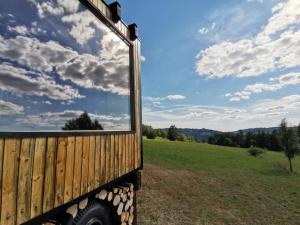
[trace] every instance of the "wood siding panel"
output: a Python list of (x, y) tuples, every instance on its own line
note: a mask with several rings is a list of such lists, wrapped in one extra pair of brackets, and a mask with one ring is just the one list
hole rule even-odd
[(96, 188), (100, 187), (101, 183), (101, 159), (100, 161), (101, 155), (101, 138), (100, 136), (96, 136), (95, 153), (95, 188)]
[(90, 141), (89, 143), (89, 138), (88, 136), (84, 136), (83, 139), (83, 147), (82, 164), (82, 171), (81, 188), (81, 195), (86, 194), (88, 190), (88, 186), (89, 170), (89, 147)]
[(103, 136), (100, 137), (101, 141), (101, 147), (100, 164), (101, 169), (100, 178), (100, 184), (104, 184), (106, 181), (106, 148), (105, 137)]
[(66, 158), (65, 175), (64, 199), (64, 203), (66, 203), (72, 200), (73, 194), (73, 186), (74, 170), (75, 152), (75, 137), (68, 137), (67, 142)]
[(111, 161), (110, 157), (111, 159), (110, 148), (110, 136), (105, 136), (105, 147), (106, 161), (105, 159), (106, 163), (106, 172), (105, 179), (106, 177), (105, 181), (106, 183), (110, 181), (110, 176), (111, 178), (110, 174), (111, 168), (110, 170), (111, 165)]
[(59, 206), (59, 205), (63, 204), (64, 196), (65, 175), (66, 157), (67, 142), (67, 138), (63, 137), (62, 138), (58, 138), (58, 143), (57, 156), (56, 165), (55, 192), (55, 207)]
[(74, 171), (73, 190), (73, 199), (75, 199), (79, 197), (81, 193), (81, 186), (82, 168), (83, 150), (83, 137), (76, 137), (75, 148), (75, 156)]
[(13, 225), (16, 223), (17, 207), (17, 192), (18, 172), (18, 168), (19, 164), (18, 161), (20, 150), (20, 140), (8, 139), (5, 140), (4, 149), (3, 175), (2, 184), (2, 205), (1, 220), (1, 224), (9, 225)]
[(89, 153), (89, 161), (88, 178), (88, 192), (94, 190), (95, 182), (95, 144), (96, 146), (95, 136), (91, 136), (90, 138)]
[(35, 149), (32, 180), (32, 184), (31, 203), (31, 217), (35, 217), (41, 214), (42, 212), (43, 195), (44, 179), (44, 175), (46, 151), (46, 138), (37, 138), (35, 144)]
[(2, 188), (3, 172), (3, 165), (4, 149), (4, 139), (0, 139), (0, 222), (1, 220), (1, 216), (2, 200)]
[(48, 138), (47, 143), (46, 163), (45, 172), (44, 192), (43, 201), (43, 212), (45, 213), (49, 211), (54, 208), (55, 187), (56, 164), (56, 159), (57, 139), (55, 138)]
[(20, 157), (19, 173), (18, 180), (18, 189), (17, 212), (17, 224), (20, 224), (30, 219), (31, 199), (32, 172), (33, 164), (34, 153), (35, 143), (35, 139), (23, 139), (21, 144)]

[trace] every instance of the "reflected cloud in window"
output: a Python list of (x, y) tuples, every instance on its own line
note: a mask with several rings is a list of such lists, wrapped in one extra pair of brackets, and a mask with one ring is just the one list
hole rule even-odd
[[(0, 2), (0, 131), (43, 131), (76, 130), (131, 130), (130, 95), (130, 55), (129, 45), (95, 16), (83, 5), (77, 0), (60, 0), (46, 1), (28, 0), (24, 1), (12, 0), (8, 2)], [(87, 121), (86, 125), (75, 124), (77, 122)]]

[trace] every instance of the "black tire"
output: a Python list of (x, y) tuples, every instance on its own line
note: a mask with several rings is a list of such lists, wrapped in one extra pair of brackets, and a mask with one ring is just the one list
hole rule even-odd
[(75, 225), (113, 225), (111, 219), (110, 212), (109, 208), (95, 201), (89, 204), (85, 209), (79, 211), (77, 215), (74, 219), (72, 224)]

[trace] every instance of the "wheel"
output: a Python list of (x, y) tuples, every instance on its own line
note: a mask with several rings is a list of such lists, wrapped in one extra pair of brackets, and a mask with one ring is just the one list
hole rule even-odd
[(110, 211), (107, 207), (104, 206), (97, 202), (92, 202), (84, 209), (79, 211), (77, 215), (73, 220), (73, 225), (113, 225), (111, 220)]

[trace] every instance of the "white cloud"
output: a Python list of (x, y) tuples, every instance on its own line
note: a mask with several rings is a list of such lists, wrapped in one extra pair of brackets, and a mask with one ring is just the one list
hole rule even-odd
[(264, 127), (277, 126), (282, 118), (286, 118), (294, 124), (298, 124), (300, 121), (299, 117), (300, 105), (300, 95), (292, 95), (277, 99), (271, 99), (263, 100), (257, 103), (252, 104), (246, 108), (229, 107), (223, 106), (201, 105), (182, 105), (170, 106), (165, 109), (145, 108), (143, 114), (144, 123), (152, 125), (159, 128), (168, 127), (173, 124), (179, 127), (200, 128), (204, 127), (205, 128), (214, 129), (224, 131), (234, 131), (239, 129), (255, 127)]
[[(38, 13), (38, 14), (40, 18), (44, 18), (48, 15), (47, 14), (58, 16), (60, 16), (64, 14), (64, 8), (61, 6), (54, 5), (53, 2), (49, 1), (45, 2), (41, 2), (41, 3), (36, 0), (27, 0), (32, 3), (36, 6)], [(71, 2), (75, 2), (73, 1), (68, 1)]]
[[(91, 14), (88, 10), (87, 10), (72, 14), (62, 17), (63, 22), (72, 24), (72, 27), (69, 33), (80, 45), (84, 45), (85, 44), (92, 38), (93, 38), (96, 31), (94, 27), (91, 26), (92, 24), (95, 25), (99, 24), (96, 20)], [(100, 26), (101, 30), (107, 31), (108, 30), (104, 26)]]
[[(35, 129), (40, 127), (44, 127), (55, 129), (61, 129), (67, 121), (71, 120), (80, 116), (84, 112), (77, 110), (66, 110), (59, 112), (47, 112), (36, 115), (27, 115), (23, 117), (16, 120), (18, 124), (29, 127), (34, 127)], [(121, 115), (115, 116), (109, 115), (105, 115), (89, 113), (89, 115), (93, 120), (97, 120), (103, 125), (105, 129), (111, 129), (115, 128), (119, 126), (124, 129), (129, 129), (128, 126), (129, 126), (128, 119), (129, 119), (128, 115)]]
[(6, 115), (19, 114), (23, 113), (24, 109), (24, 107), (11, 102), (6, 101), (2, 100), (0, 100), (0, 115)]
[(265, 1), (263, 0), (247, 0), (247, 2), (254, 2), (263, 3)]
[(212, 46), (200, 52), (197, 58), (196, 70), (199, 75), (211, 78), (221, 78), (227, 76), (247, 77), (250, 76), (259, 76), (268, 72), (286, 68), (292, 68), (300, 65), (300, 61), (298, 59), (300, 56), (300, 33), (299, 29), (300, 23), (300, 1), (296, 0), (290, 0), (283, 3), (280, 3), (273, 8), (273, 14), (266, 25), (258, 35), (252, 38), (240, 40), (236, 42), (230, 42), (226, 41)]
[(67, 12), (74, 13), (78, 11), (80, 3), (79, 1), (63, 0), (57, 0), (57, 1), (59, 5), (64, 7)]
[(292, 72), (293, 73), (284, 74), (279, 76), (275, 78), (271, 78), (268, 83), (257, 83), (249, 85), (246, 86), (241, 92), (229, 93), (224, 96), (229, 97), (230, 97), (230, 101), (239, 101), (243, 99), (245, 100), (250, 99), (251, 94), (255, 94), (265, 92), (274, 92), (279, 90), (288, 86), (292, 86), (300, 84), (300, 73)]
[(208, 34), (210, 32), (214, 31), (216, 27), (216, 22), (212, 22), (210, 26), (206, 27), (203, 27), (198, 30), (198, 33), (203, 34), (201, 35)]
[(21, 68), (17, 68), (9, 64), (2, 63), (0, 66), (0, 77), (1, 75), (0, 84), (0, 90), (16, 94), (17, 95), (23, 95), (44, 96), (54, 100), (69, 100), (79, 98), (85, 97), (79, 94), (78, 90), (74, 89), (70, 86), (66, 85), (60, 85), (56, 83), (53, 79), (48, 76), (41, 74), (36, 74)]
[(197, 31), (201, 34), (206, 34), (210, 31), (209, 30), (207, 27), (203, 27), (201, 28)]
[(186, 97), (182, 95), (170, 95), (166, 96), (166, 99), (171, 100), (181, 100), (186, 99)]
[(29, 32), (26, 26), (22, 25), (18, 25), (20, 26), (16, 26), (14, 27), (8, 26), (8, 30), (12, 32), (15, 32), (22, 35), (27, 35)]
[(154, 103), (154, 102), (158, 102), (167, 100), (171, 101), (182, 100), (186, 99), (186, 96), (180, 95), (170, 95), (163, 97), (159, 97), (143, 96), (144, 101), (145, 100), (150, 101)]
[(142, 55), (141, 58), (141, 62), (145, 62), (146, 61), (146, 57)]
[[(34, 71), (46, 74), (55, 70), (63, 80), (68, 80), (84, 88), (91, 88), (114, 93), (121, 95), (129, 95), (129, 57), (128, 48), (117, 44), (117, 40), (112, 34), (104, 35), (102, 42), (102, 49), (101, 54), (99, 57), (89, 54), (81, 54), (67, 47), (61, 46), (58, 42), (51, 41), (44, 43), (35, 38), (19, 36), (9, 39), (5, 39), (0, 34), (0, 56), (5, 59), (11, 60), (29, 68)], [(117, 51), (119, 57), (115, 57)]]

